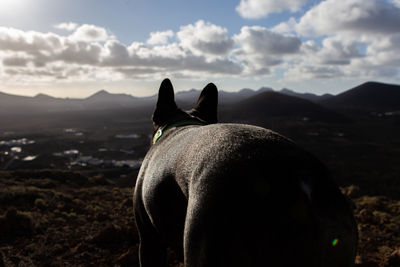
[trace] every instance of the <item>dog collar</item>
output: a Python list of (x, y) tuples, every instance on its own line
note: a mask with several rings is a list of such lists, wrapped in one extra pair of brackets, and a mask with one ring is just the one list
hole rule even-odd
[(189, 120), (191, 121), (183, 121), (175, 123), (169, 124), (159, 129), (158, 130), (154, 136), (153, 139), (153, 144), (154, 144), (160, 139), (162, 135), (170, 129), (171, 129), (175, 127), (180, 127), (190, 125), (199, 125), (203, 126), (207, 124), (200, 121)]

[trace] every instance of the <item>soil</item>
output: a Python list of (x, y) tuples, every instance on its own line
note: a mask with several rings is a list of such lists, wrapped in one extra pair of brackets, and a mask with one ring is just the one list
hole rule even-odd
[[(89, 178), (71, 173), (70, 179), (56, 180), (54, 175), (50, 178), (35, 174), (35, 178), (23, 177), (15, 177), (15, 173), (7, 172), (0, 172), (0, 266), (138, 266), (138, 234), (135, 227), (132, 200), (133, 187), (120, 186), (116, 181), (99, 176)], [(383, 196), (366, 195), (358, 186), (351, 185), (341, 189), (354, 202), (354, 213), (358, 223), (359, 235), (358, 253), (355, 267), (386, 266), (400, 266), (400, 201)], [(184, 266), (177, 259), (172, 251), (169, 251), (168, 266)]]

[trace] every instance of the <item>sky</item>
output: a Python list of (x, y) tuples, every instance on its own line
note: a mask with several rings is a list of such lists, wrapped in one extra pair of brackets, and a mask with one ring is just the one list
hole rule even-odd
[(153, 95), (157, 92), (160, 82), (167, 77), (171, 79), (177, 92), (193, 88), (200, 89), (210, 82), (214, 82), (220, 90), (235, 91), (245, 88), (271, 87), (277, 90), (288, 88), (298, 92), (327, 93), (336, 94), (367, 81), (375, 81), (400, 84), (400, 0), (217, 0), (172, 0), (166, 1), (138, 0), (0, 0), (0, 92), (32, 96), (42, 93), (57, 97), (86, 97), (100, 90), (106, 90), (112, 93), (125, 93), (137, 96)]

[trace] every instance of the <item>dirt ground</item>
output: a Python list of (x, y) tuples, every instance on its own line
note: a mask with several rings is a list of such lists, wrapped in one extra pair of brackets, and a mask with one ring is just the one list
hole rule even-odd
[[(138, 235), (135, 227), (132, 205), (132, 187), (121, 187), (115, 182), (100, 176), (88, 178), (75, 174), (64, 173), (36, 175), (32, 178), (7, 172), (0, 172), (0, 266), (138, 266)], [(354, 202), (354, 211), (359, 231), (359, 243), (356, 267), (385, 266), (400, 266), (400, 201), (381, 196), (365, 195), (358, 186), (349, 186), (341, 189)], [(183, 266), (170, 251), (169, 256), (169, 266)]]

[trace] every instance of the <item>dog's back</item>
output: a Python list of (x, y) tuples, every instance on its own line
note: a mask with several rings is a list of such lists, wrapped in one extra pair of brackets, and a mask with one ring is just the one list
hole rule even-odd
[[(151, 148), (146, 156), (139, 174), (135, 194), (135, 214), (141, 238), (141, 266), (163, 266), (162, 250), (165, 245), (170, 245), (183, 253), (185, 266), (351, 266), (354, 259), (356, 240), (356, 229), (351, 210), (345, 198), (332, 181), (326, 169), (319, 161), (287, 139), (276, 133), (266, 129), (249, 125), (229, 124), (212, 124), (204, 126), (187, 125), (170, 129)], [(154, 260), (155, 255), (160, 256), (160, 261)]]

